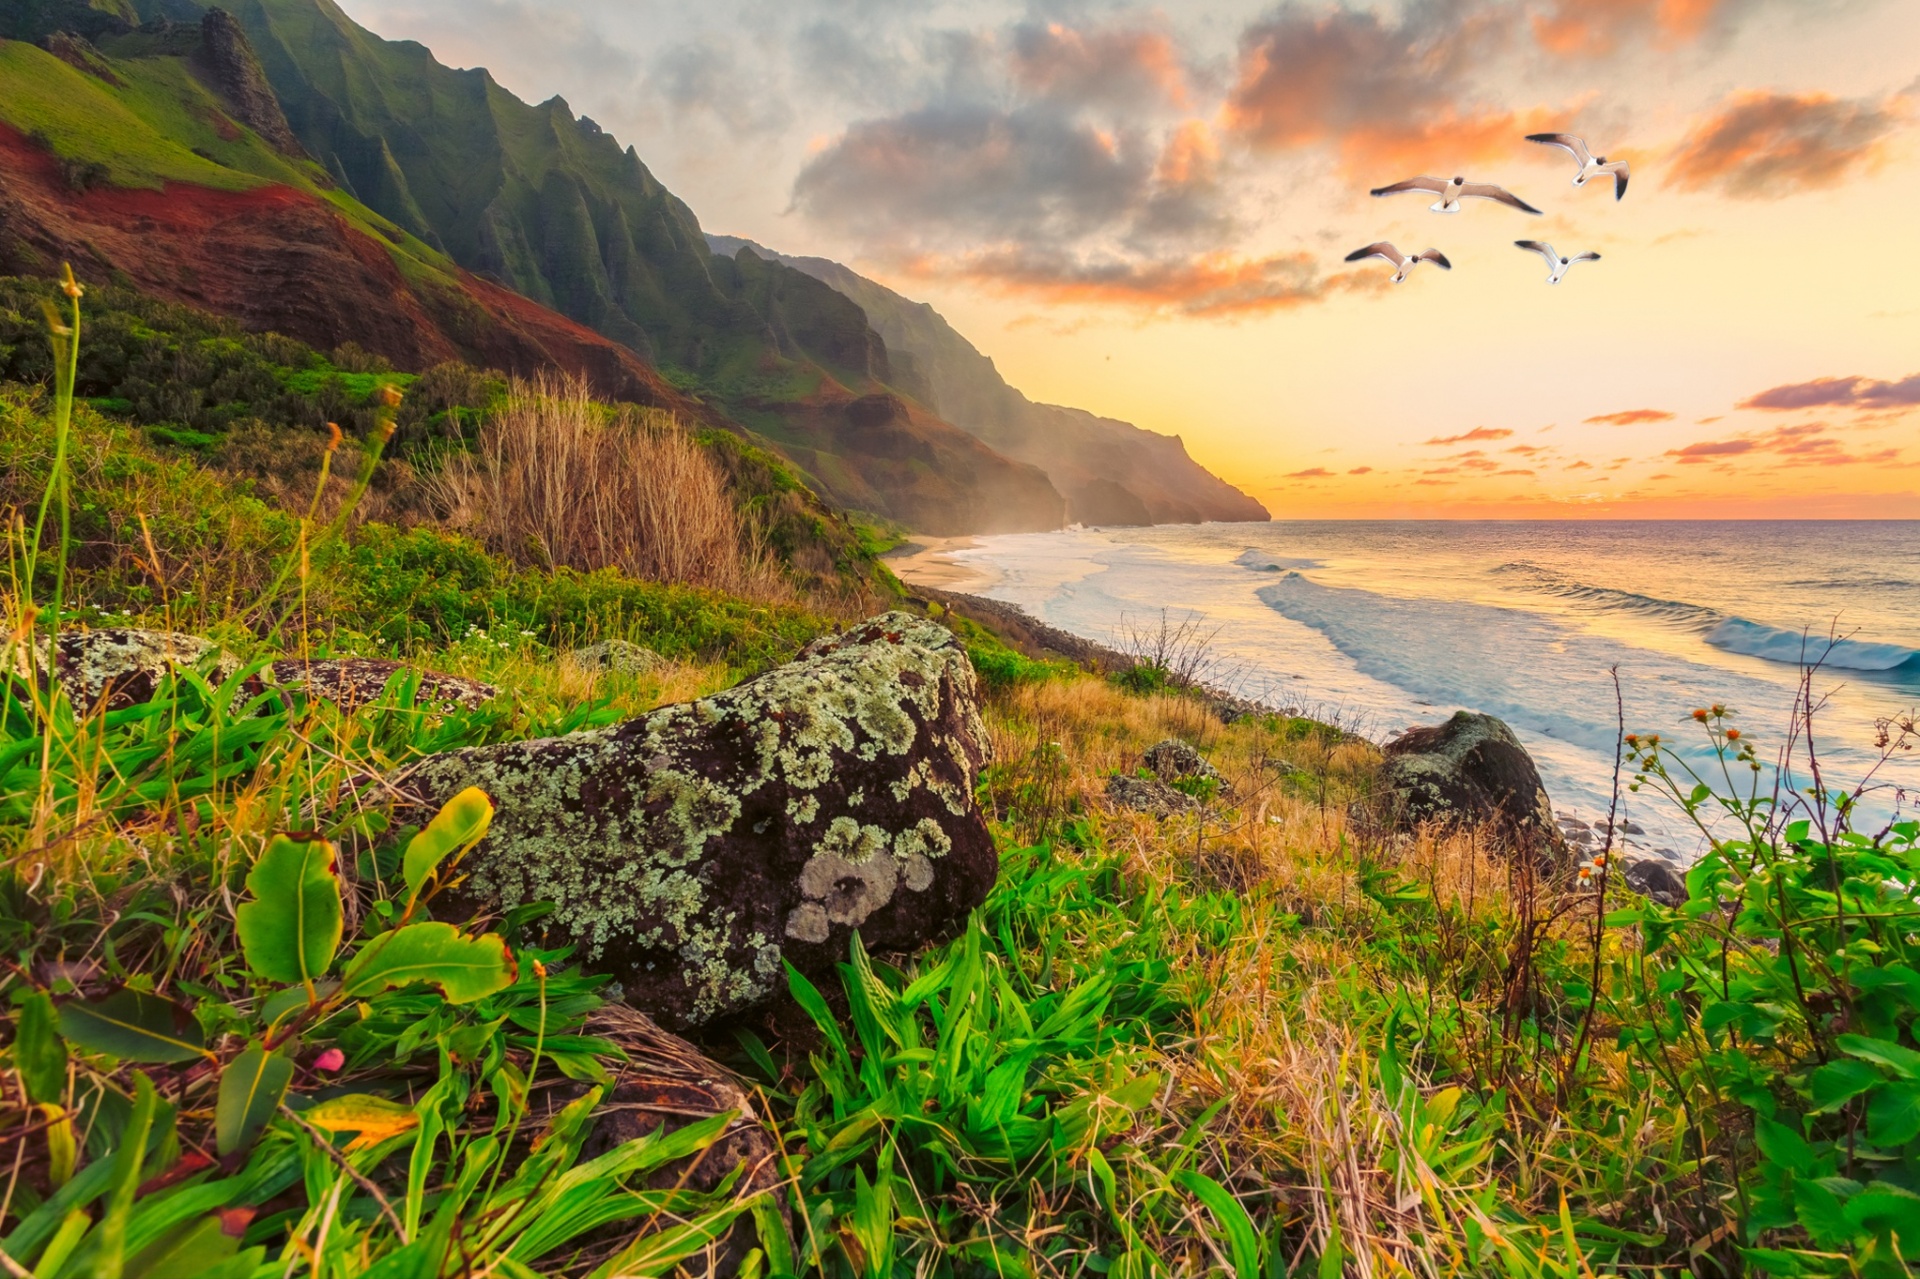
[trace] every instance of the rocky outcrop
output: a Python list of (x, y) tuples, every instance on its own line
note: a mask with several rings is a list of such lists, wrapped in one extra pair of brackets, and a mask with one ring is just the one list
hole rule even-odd
[[(61, 632), (52, 652), (51, 673), (80, 715), (101, 709), (112, 711), (150, 701), (167, 675), (180, 670), (199, 670), (216, 686), (242, 670), (242, 660), (205, 638), (181, 633), (122, 628)], [(243, 683), (242, 696), (252, 698), (272, 686), (297, 691), (351, 708), (378, 698), (405, 668), (400, 663), (368, 659), (289, 659), (273, 662)], [(462, 677), (423, 670), (419, 674), (414, 696), (415, 704), (473, 707), (498, 695), (492, 686)], [(49, 666), (47, 645), (43, 642), (31, 667), (44, 687)], [(22, 679), (30, 674), (26, 652), (16, 650), (12, 673)]]
[(223, 8), (208, 8), (201, 22), (201, 46), (193, 61), (195, 68), (231, 109), (235, 119), (250, 127), (280, 153), (303, 160), (308, 156), (292, 132), (255, 53), (238, 21)]
[(1116, 774), (1108, 779), (1106, 790), (1108, 802), (1118, 807), (1165, 817), (1198, 809), (1206, 798), (1231, 796), (1232, 787), (1190, 743), (1169, 738), (1150, 747), (1143, 755), (1141, 774)]
[(696, 1025), (761, 1001), (783, 986), (783, 963), (819, 974), (843, 958), (855, 928), (872, 950), (911, 948), (950, 932), (984, 898), (997, 873), (997, 858), (973, 786), (989, 752), (969, 660), (946, 629), (894, 612), (810, 646), (794, 661), (711, 697), (667, 707), (610, 729), (448, 753), (426, 759), (397, 780), (422, 813), (470, 785), (490, 795), (497, 814), (464, 866), (471, 875), (459, 908), (553, 902), (541, 924), (549, 943), (570, 942), (596, 970), (613, 973), (630, 1001), (673, 1028)]
[(1536, 767), (1509, 727), (1495, 716), (1460, 711), (1443, 725), (1415, 727), (1385, 746), (1384, 782), (1394, 808), (1393, 819), (1405, 827), (1431, 824), (1495, 827), (1514, 843), (1558, 860), (1566, 846)]
[(1657, 857), (1627, 856), (1621, 863), (1622, 877), (1632, 890), (1662, 905), (1676, 908), (1686, 903), (1689, 897), (1684, 878), (1666, 861)]

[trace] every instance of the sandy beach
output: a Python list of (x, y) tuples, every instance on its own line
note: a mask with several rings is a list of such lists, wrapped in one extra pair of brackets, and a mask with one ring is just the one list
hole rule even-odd
[(951, 537), (918, 537), (887, 553), (883, 558), (889, 569), (905, 582), (915, 586), (946, 591), (968, 591), (976, 589), (992, 579), (992, 574), (953, 559), (954, 553), (980, 546), (980, 539), (970, 536)]

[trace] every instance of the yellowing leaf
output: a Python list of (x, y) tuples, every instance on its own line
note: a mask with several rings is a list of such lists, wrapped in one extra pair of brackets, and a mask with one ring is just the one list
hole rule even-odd
[(409, 843), (403, 858), (403, 875), (408, 891), (409, 910), (428, 880), (447, 857), (458, 852), (462, 855), (482, 838), (489, 828), (494, 809), (489, 797), (477, 787), (468, 787), (449, 800), (436, 815)]
[(357, 1136), (346, 1149), (352, 1151), (377, 1144), (389, 1138), (412, 1130), (419, 1124), (419, 1117), (413, 1109), (374, 1095), (354, 1094), (339, 1096), (322, 1102), (302, 1113), (301, 1118), (314, 1127), (330, 1133), (356, 1132)]

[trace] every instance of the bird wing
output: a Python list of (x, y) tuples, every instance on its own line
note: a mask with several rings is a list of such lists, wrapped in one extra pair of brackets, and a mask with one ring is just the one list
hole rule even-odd
[(1445, 180), (1427, 176), (1421, 176), (1371, 190), (1372, 195), (1378, 197), (1406, 191), (1419, 191), (1439, 194), (1444, 192), (1449, 184)]
[(1583, 139), (1574, 135), (1550, 132), (1527, 135), (1526, 140), (1542, 144), (1556, 146), (1569, 151), (1583, 168), (1592, 161), (1592, 156)]
[(1601, 256), (1597, 252), (1587, 251), (1577, 255), (1570, 259), (1571, 262), (1597, 261), (1601, 260)]
[(1616, 187), (1616, 200), (1623, 198), (1628, 185), (1630, 171), (1628, 161), (1616, 161), (1602, 166), (1602, 171), (1609, 172), (1614, 176)]
[(1460, 189), (1460, 196), (1489, 199), (1531, 214), (1541, 214), (1541, 210), (1531, 205), (1504, 189), (1494, 184), (1478, 183), (1466, 183)]
[(1552, 246), (1542, 242), (1530, 240), (1515, 240), (1515, 246), (1539, 254), (1557, 269), (1560, 260), (1559, 256)]
[(1430, 262), (1446, 270), (1451, 270), (1451, 263), (1445, 255), (1435, 248), (1431, 248), (1417, 255), (1419, 260)]
[(1406, 258), (1389, 242), (1377, 242), (1348, 254), (1344, 260), (1348, 262), (1353, 262), (1376, 256), (1386, 259), (1397, 268), (1405, 264)]

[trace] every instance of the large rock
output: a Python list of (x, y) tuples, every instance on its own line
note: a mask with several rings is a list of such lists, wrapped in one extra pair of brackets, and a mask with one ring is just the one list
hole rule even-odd
[(1398, 822), (1409, 827), (1424, 824), (1492, 826), (1518, 845), (1557, 859), (1566, 851), (1564, 839), (1533, 761), (1504, 721), (1490, 715), (1460, 711), (1442, 725), (1415, 727), (1386, 745), (1384, 777)]
[(970, 662), (948, 632), (931, 622), (892, 612), (806, 649), (797, 660), (711, 697), (658, 710), (612, 729), (447, 753), (416, 764), (399, 781), (425, 812), (471, 784), (491, 795), (497, 810), (489, 833), (468, 857), (465, 903), (504, 907), (549, 900), (555, 909), (541, 921), (550, 942), (571, 941), (594, 969), (615, 973), (630, 1001), (670, 1026), (687, 1027), (750, 1006), (784, 985), (783, 960), (817, 974), (844, 958), (856, 927), (870, 949), (908, 949), (947, 933), (984, 899), (997, 874), (997, 856), (974, 797), (974, 781), (989, 752)]

